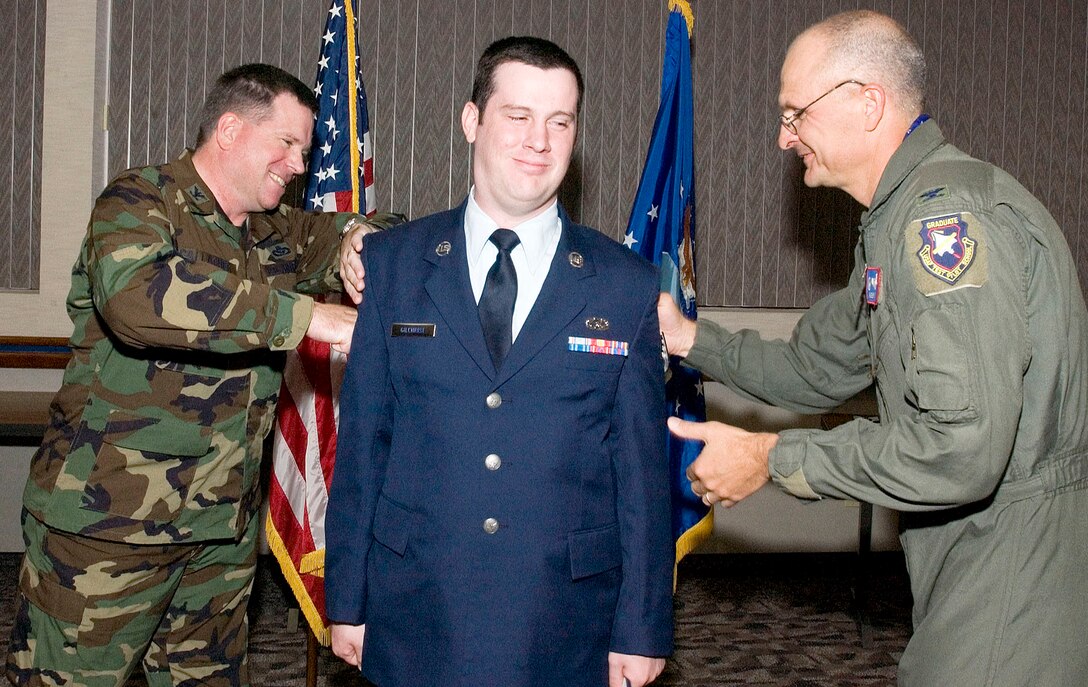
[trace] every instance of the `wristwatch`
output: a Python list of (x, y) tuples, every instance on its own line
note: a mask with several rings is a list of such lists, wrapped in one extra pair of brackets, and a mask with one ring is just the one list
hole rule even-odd
[(353, 216), (347, 221), (341, 230), (340, 235), (341, 239), (345, 236), (353, 229), (360, 224), (366, 223), (357, 216)]

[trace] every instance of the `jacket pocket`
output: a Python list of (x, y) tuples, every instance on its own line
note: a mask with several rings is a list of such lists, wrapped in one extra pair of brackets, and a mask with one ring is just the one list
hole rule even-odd
[(169, 521), (177, 518), (188, 504), (200, 461), (211, 452), (210, 437), (188, 423), (153, 417), (117, 408), (111, 410), (99, 440), (93, 467), (87, 478), (82, 501), (83, 507), (90, 510), (144, 520)]
[(572, 581), (595, 575), (620, 566), (623, 562), (619, 538), (619, 529), (616, 523), (607, 526), (572, 532), (568, 534), (568, 545), (571, 564)]
[(377, 502), (372, 531), (374, 540), (400, 556), (404, 556), (411, 533), (414, 517), (411, 512), (381, 494)]

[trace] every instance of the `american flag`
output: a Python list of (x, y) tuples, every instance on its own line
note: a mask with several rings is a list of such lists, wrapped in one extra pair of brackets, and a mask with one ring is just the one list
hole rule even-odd
[[(279, 400), (273, 447), (273, 465), (266, 530), (269, 544), (315, 636), (324, 646), (329, 644), (323, 585), (325, 543), (324, 520), (336, 448), (339, 388), (346, 358), (328, 345), (306, 338), (296, 351), (289, 353)], [(372, 158), (366, 98), (361, 77), (356, 22), (350, 1), (332, 0), (323, 36), (315, 89), (320, 105), (315, 124), (306, 197), (307, 210), (359, 212), (370, 215), (375, 211)]]
[[(681, 310), (691, 319), (696, 316), (694, 243), (695, 221), (693, 146), (693, 95), (690, 48), (690, 34), (694, 21), (691, 8), (687, 0), (670, 0), (670, 14), (666, 32), (659, 110), (653, 128), (645, 165), (633, 205), (624, 244), (660, 267), (663, 291), (671, 293)], [(699, 442), (677, 438), (666, 430), (672, 493), (672, 524), (677, 563), (710, 535), (713, 528), (713, 512), (693, 492), (685, 471), (701, 451)], [(686, 420), (706, 421), (705, 400), (700, 374), (672, 359), (667, 376), (666, 394), (671, 414)]]

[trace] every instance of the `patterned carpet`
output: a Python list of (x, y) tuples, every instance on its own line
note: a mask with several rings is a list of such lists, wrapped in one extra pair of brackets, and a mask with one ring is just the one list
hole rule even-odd
[[(655, 686), (716, 687), (735, 685), (772, 685), (796, 687), (855, 687), (894, 684), (895, 666), (910, 634), (910, 594), (901, 554), (880, 553), (871, 555), (866, 585), (855, 585), (856, 557), (846, 554), (691, 555), (681, 562), (676, 597), (676, 651)], [(288, 622), (292, 599), (271, 557), (261, 557), (252, 606), (250, 659), (253, 687), (300, 687), (306, 683), (306, 631)], [(12, 620), (14, 587), (20, 558), (15, 554), (0, 554), (0, 631), (5, 647)], [(319, 654), (318, 687), (366, 687), (358, 673), (323, 649)], [(130, 679), (125, 687), (143, 687), (146, 683), (141, 674)]]

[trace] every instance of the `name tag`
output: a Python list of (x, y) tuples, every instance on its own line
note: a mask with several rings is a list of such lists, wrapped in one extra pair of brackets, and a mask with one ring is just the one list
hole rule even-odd
[(391, 326), (391, 337), (434, 337), (436, 330), (435, 324), (431, 323), (393, 323)]
[(572, 351), (611, 355), (628, 356), (629, 342), (593, 338), (576, 337), (568, 337), (568, 350)]

